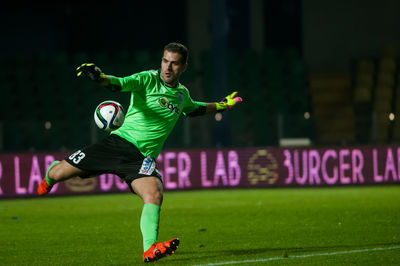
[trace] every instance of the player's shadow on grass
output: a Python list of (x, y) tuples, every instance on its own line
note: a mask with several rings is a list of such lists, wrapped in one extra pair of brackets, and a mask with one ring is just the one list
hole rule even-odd
[(179, 258), (179, 256), (174, 257), (174, 261), (179, 262), (198, 260), (214, 259), (220, 257), (226, 260), (226, 258), (231, 258), (231, 256), (240, 255), (254, 255), (268, 253), (268, 257), (282, 256), (282, 254), (286, 252), (289, 256), (293, 255), (316, 252), (321, 252), (347, 250), (352, 250), (361, 249), (382, 247), (389, 246), (400, 245), (400, 242), (391, 242), (389, 243), (375, 243), (359, 245), (339, 245), (317, 246), (304, 247), (270, 248), (260, 248), (242, 249), (220, 250), (209, 250), (205, 247), (200, 248), (195, 251), (191, 252), (176, 252), (186, 258)]

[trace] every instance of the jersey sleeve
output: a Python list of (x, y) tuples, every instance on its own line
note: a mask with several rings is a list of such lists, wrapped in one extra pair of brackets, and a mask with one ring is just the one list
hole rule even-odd
[(120, 87), (122, 92), (133, 91), (135, 91), (143, 89), (143, 84), (144, 74), (142, 73), (138, 73), (125, 77), (118, 77), (110, 75), (106, 75), (108, 76), (110, 80), (110, 84), (116, 86)]
[(195, 111), (200, 107), (202, 106), (205, 107), (206, 105), (206, 103), (198, 101), (194, 101), (190, 96), (188, 92), (187, 91), (187, 96), (186, 98), (185, 105), (182, 111), (184, 112), (182, 113), (186, 116), (191, 113)]

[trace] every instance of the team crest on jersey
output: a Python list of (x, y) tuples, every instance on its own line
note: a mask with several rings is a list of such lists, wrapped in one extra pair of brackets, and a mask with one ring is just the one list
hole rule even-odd
[(172, 112), (173, 112), (177, 114), (181, 113), (180, 112), (179, 108), (177, 108), (179, 107), (174, 105), (170, 103), (169, 103), (168, 99), (164, 97), (160, 97), (158, 101), (159, 105), (163, 108), (168, 108), (172, 114)]

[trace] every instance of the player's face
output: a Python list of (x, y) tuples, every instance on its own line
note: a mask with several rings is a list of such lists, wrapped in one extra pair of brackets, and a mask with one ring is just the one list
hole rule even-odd
[(173, 52), (165, 50), (163, 55), (161, 63), (161, 76), (166, 85), (170, 87), (175, 87), (181, 75), (185, 70), (188, 64), (181, 62), (182, 56), (178, 53)]

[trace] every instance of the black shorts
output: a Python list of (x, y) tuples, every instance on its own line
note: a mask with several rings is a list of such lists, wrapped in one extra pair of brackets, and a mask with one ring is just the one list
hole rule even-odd
[(151, 176), (158, 177), (161, 181), (161, 176), (156, 166), (156, 160), (150, 156), (144, 157), (135, 145), (128, 141), (114, 134), (111, 134), (99, 142), (79, 150), (64, 159), (72, 165), (86, 172), (79, 177), (83, 178), (87, 178), (100, 175), (106, 173), (111, 173), (117, 175), (127, 183), (131, 190), (132, 190), (130, 185), (133, 180), (138, 178)]

